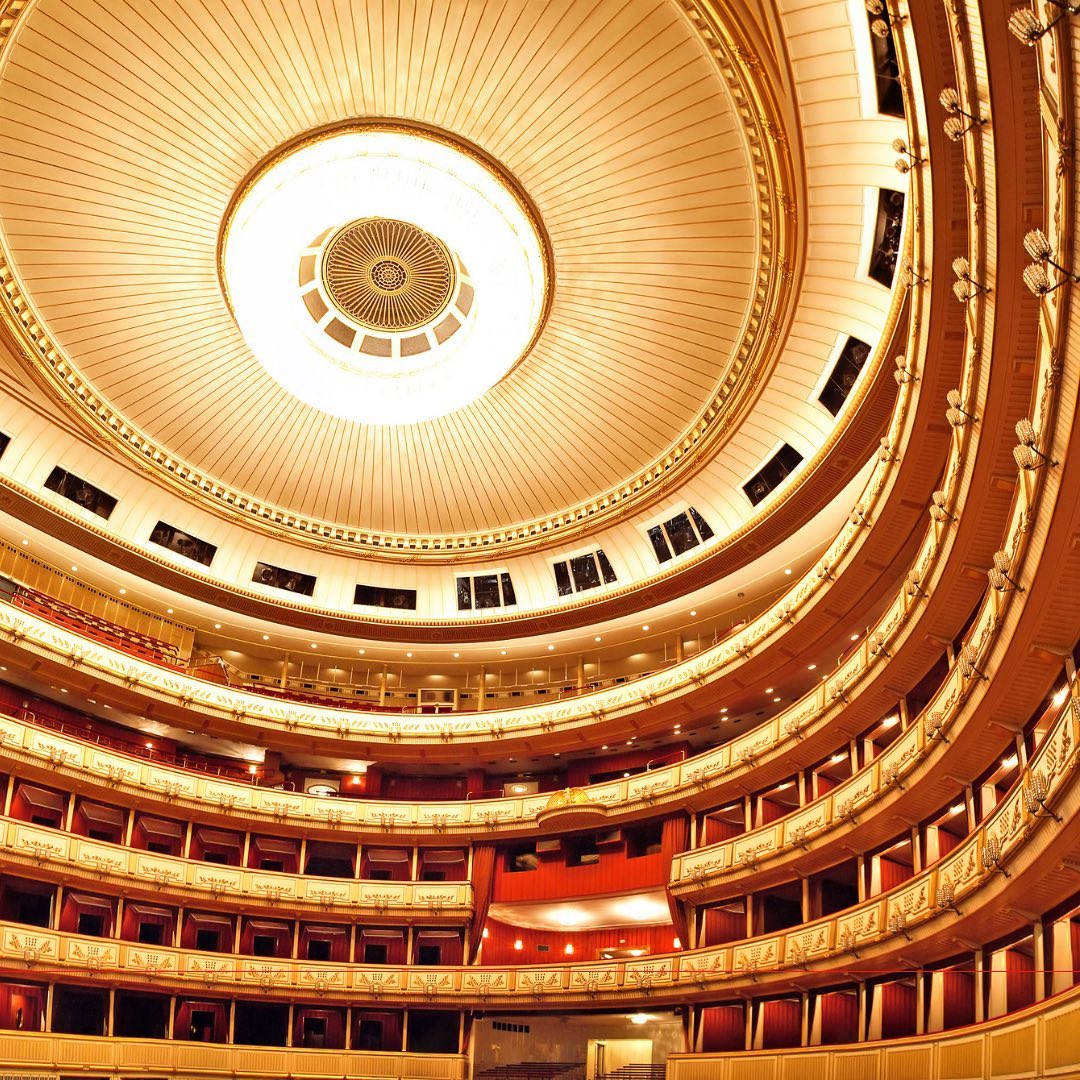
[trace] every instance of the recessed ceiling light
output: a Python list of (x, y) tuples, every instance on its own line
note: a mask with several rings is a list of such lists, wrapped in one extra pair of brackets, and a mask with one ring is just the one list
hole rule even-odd
[(629, 772), (624, 772), (623, 777), (624, 778), (629, 778), (630, 774)]
[(785, 575), (789, 576), (793, 573), (792, 572), (791, 568), (787, 568), (783, 571)]
[(601, 747), (601, 750), (606, 750), (608, 749), (608, 745), (607, 744), (603, 744)]
[(499, 654), (503, 656), (507, 655), (507, 651), (505, 650), (501, 650)]
[(857, 641), (859, 637), (860, 636), (858, 632), (856, 632), (852, 634), (851, 633), (850, 640), (855, 641)]
[(600, 636), (594, 636), (594, 641), (598, 643), (602, 641), (602, 637)]
[(554, 644), (550, 644), (547, 646), (548, 650), (548, 651), (552, 651), (556, 648)]
[(120, 588), (119, 591), (120, 595), (126, 595), (127, 590), (125, 589), (127, 588)]
[(262, 636), (262, 640), (267, 641), (269, 640), (269, 635), (267, 634), (263, 634)]
[(453, 655), (454, 658), (459, 658), (460, 656), (460, 652), (454, 652)]
[(69, 692), (68, 691), (67, 688), (60, 688), (60, 692), (65, 694)]
[(774, 696), (773, 699), (774, 702), (779, 702), (782, 700), (780, 696)]
[(650, 630), (650, 624), (646, 624), (642, 626), (642, 630), (646, 632)]
[(73, 572), (77, 572), (78, 570), (78, 566), (76, 565), (72, 565), (71, 567), (71, 571)]
[(728, 711), (728, 707), (724, 707), (720, 709), (720, 713), (725, 715)]
[(167, 614), (172, 614), (174, 613), (172, 608), (167, 608)]
[(698, 613), (697, 612), (696, 610), (691, 610), (690, 613), (690, 617), (696, 617)]
[(27, 539), (23, 539), (22, 543), (25, 547), (29, 545), (29, 540)]
[(815, 664), (809, 664), (807, 668), (807, 670), (811, 671), (816, 670), (817, 665)]
[(317, 644), (315, 643), (311, 643), (310, 647), (313, 649), (315, 649), (317, 648)]
[(219, 629), (219, 631), (222, 627), (222, 624), (218, 623), (215, 623), (214, 626), (215, 629)]
[(410, 650), (409, 652), (406, 653), (407, 658), (412, 658), (413, 654)]
[(770, 694), (774, 692), (774, 688), (773, 687), (769, 687), (765, 688), (765, 694)]
[(364, 655), (366, 654), (366, 650), (364, 648), (360, 648), (358, 651), (359, 655)]

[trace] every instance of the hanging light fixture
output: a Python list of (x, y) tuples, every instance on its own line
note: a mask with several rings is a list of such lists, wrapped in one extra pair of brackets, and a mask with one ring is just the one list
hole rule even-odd
[(1060, 0), (1043, 0), (1047, 8), (1058, 8), (1060, 13), (1044, 25), (1029, 7), (1016, 8), (1010, 15), (1008, 22), (1008, 29), (1017, 39), (1028, 47), (1032, 47), (1059, 22), (1067, 16), (1080, 13), (1080, 5), (1065, 4)]
[(959, 93), (955, 88), (944, 88), (939, 95), (939, 103), (948, 115), (948, 119), (944, 122), (943, 129), (947, 137), (952, 141), (959, 141), (970, 131), (987, 123), (987, 118), (969, 112), (963, 109)]
[[(1067, 284), (1080, 282), (1080, 277), (1055, 259), (1053, 249), (1048, 238), (1041, 229), (1033, 229), (1025, 235), (1023, 243), (1025, 251), (1034, 261), (1025, 268), (1022, 275), (1025, 285), (1036, 296), (1040, 298)], [(1048, 265), (1058, 271), (1060, 278), (1055, 284), (1051, 284), (1047, 269)]]
[(1033, 471), (1046, 465), (1055, 466), (1058, 462), (1049, 458), (1038, 449), (1038, 436), (1031, 421), (1026, 417), (1018, 421), (1015, 427), (1015, 432), (1019, 442), (1013, 451), (1014, 459), (1021, 470), (1028, 471)]

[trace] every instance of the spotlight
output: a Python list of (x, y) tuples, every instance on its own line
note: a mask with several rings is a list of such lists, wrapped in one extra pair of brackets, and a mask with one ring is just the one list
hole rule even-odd
[(1044, 26), (1030, 8), (1018, 8), (1013, 11), (1008, 20), (1009, 31), (1021, 42), (1029, 47), (1033, 47), (1047, 32), (1068, 15), (1080, 14), (1080, 6), (1061, 2), (1061, 0), (1043, 0), (1048, 7), (1056, 7), (1061, 11), (1048, 23)]

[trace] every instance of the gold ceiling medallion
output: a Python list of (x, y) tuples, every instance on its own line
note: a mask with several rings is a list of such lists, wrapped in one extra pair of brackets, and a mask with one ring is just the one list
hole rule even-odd
[(433, 322), (446, 308), (451, 298), (456, 276), (453, 259), (443, 243), (417, 226), (406, 222), (380, 218), (367, 218), (349, 223), (335, 232), (326, 244), (322, 257), (322, 280), (326, 290), (338, 309), (360, 325), (373, 330), (394, 332), (415, 329)]

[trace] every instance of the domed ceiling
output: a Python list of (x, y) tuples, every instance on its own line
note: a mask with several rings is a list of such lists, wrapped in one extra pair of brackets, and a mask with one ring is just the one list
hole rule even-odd
[[(634, 491), (635, 477), (666, 455), (678, 460), (697, 434), (758, 387), (765, 357), (756, 331), (770, 312), (764, 296), (774, 258), (770, 205), (736, 82), (680, 6), (667, 0), (476, 4), (400, 2), (343, 5), (324, 0), (203, 4), (37, 0), (20, 19), (0, 81), (0, 213), (9, 271), (55, 352), (51, 362), (121, 444), (134, 431), (207, 481), (296, 515), (376, 532), (440, 535), (500, 529)], [(372, 401), (362, 419), (321, 409), (282, 384), (234, 318), (220, 274), (222, 226), (244, 185), (299, 136), (374, 117), (432, 130), (488, 163), (521, 193), (547, 254), (544, 306), (531, 350), (498, 342), (454, 362), (495, 364), (494, 381), (449, 412), (413, 423), (407, 386), (383, 424)], [(335, 209), (334, 228), (384, 213), (359, 197)], [(499, 306), (491, 286), (477, 287), (476, 312)], [(400, 270), (378, 264), (383, 286), (397, 289)], [(390, 361), (404, 360), (404, 344), (394, 344)]]

